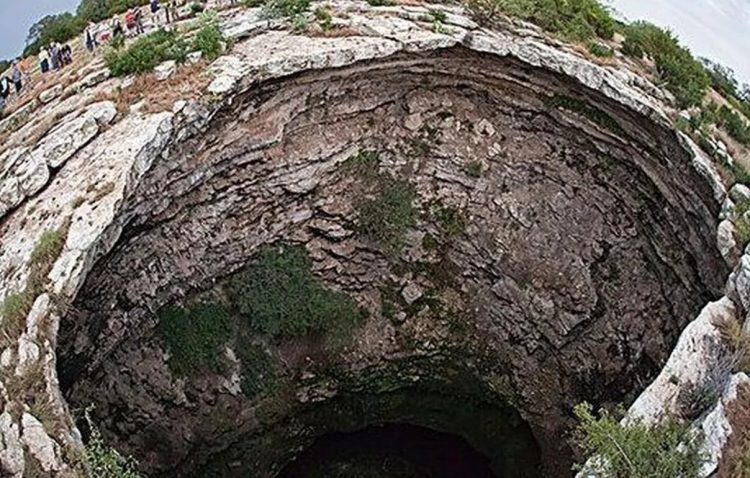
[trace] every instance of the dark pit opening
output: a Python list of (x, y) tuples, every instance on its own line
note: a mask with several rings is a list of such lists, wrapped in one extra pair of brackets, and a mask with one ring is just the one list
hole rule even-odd
[(353, 478), (368, 477), (391, 478), (447, 478), (468, 477), (479, 478), (528, 477), (537, 476), (528, 470), (522, 471), (524, 464), (520, 462), (518, 468), (502, 470), (497, 473), (492, 471), (490, 459), (480, 453), (459, 436), (408, 424), (386, 424), (370, 427), (350, 433), (330, 433), (320, 438), (280, 472), (278, 478)]

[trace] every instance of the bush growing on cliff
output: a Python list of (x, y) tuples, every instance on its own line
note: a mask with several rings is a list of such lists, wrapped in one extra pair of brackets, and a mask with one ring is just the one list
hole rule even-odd
[(84, 465), (87, 473), (91, 478), (142, 478), (136, 469), (136, 464), (133, 459), (124, 457), (114, 449), (106, 445), (99, 431), (94, 425), (90, 417), (88, 408), (85, 412), (85, 419), (90, 432), (90, 436), (85, 448), (83, 456)]
[(342, 338), (349, 334), (363, 315), (354, 302), (347, 294), (327, 288), (312, 272), (312, 262), (303, 248), (288, 246), (268, 246), (261, 249), (256, 260), (229, 281), (227, 292), (231, 302), (248, 322), (251, 329), (275, 339), (304, 336), (311, 333), (325, 334), (334, 339)]
[(223, 306), (211, 303), (197, 303), (185, 309), (178, 307), (169, 307), (159, 312), (159, 331), (170, 353), (169, 364), (170, 368), (176, 375), (187, 376), (206, 370), (222, 372), (224, 365), (222, 347), (231, 339), (231, 327), (229, 313)]
[(584, 403), (574, 409), (580, 424), (576, 432), (576, 440), (587, 458), (597, 457), (589, 467), (583, 466), (578, 467), (582, 472), (617, 478), (650, 477), (671, 478), (697, 478), (704, 457), (700, 450), (703, 438), (689, 430), (688, 425), (681, 424), (671, 417), (660, 423), (653, 425), (635, 422), (625, 426), (605, 410), (600, 411), (600, 418), (594, 416), (591, 405)]
[(182, 64), (190, 51), (201, 51), (206, 59), (210, 60), (215, 58), (221, 53), (223, 38), (215, 15), (204, 14), (201, 19), (200, 28), (193, 38), (189, 40), (179, 35), (174, 31), (168, 31), (161, 29), (137, 40), (125, 50), (110, 49), (105, 55), (106, 62), (113, 76), (125, 76), (133, 74), (143, 74), (151, 71), (162, 62), (172, 60)]
[(635, 22), (625, 28), (626, 39), (622, 50), (624, 54), (637, 58), (647, 55), (655, 61), (657, 71), (661, 79), (666, 83), (666, 87), (674, 94), (680, 107), (687, 107), (700, 104), (711, 82), (710, 78), (703, 65), (693, 57), (689, 50), (681, 46), (672, 33), (647, 22)]
[(596, 0), (468, 0), (469, 7), (480, 20), (491, 20), (500, 13), (523, 19), (538, 25), (546, 30), (560, 35), (570, 40), (583, 41), (596, 37), (611, 39), (615, 32), (616, 23), (608, 9)]
[(169, 60), (184, 61), (188, 52), (188, 46), (184, 39), (180, 38), (174, 31), (168, 31), (161, 29), (153, 33), (140, 38), (124, 51), (110, 50), (106, 54), (107, 65), (113, 76), (124, 76), (132, 74), (143, 74), (151, 71), (160, 63)]

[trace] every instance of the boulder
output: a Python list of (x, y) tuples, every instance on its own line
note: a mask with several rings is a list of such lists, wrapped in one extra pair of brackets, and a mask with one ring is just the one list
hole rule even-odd
[(39, 101), (44, 104), (48, 103), (61, 96), (63, 92), (63, 85), (58, 84), (40, 93), (39, 97)]
[(175, 61), (171, 60), (164, 62), (160, 64), (154, 69), (154, 73), (157, 80), (163, 81), (174, 75), (177, 69), (177, 65)]
[(32, 153), (26, 148), (17, 148), (8, 151), (0, 157), (0, 219), (9, 211), (19, 205), (25, 198), (38, 192), (49, 181), (49, 172), (45, 160)]
[(736, 228), (734, 223), (728, 219), (725, 219), (719, 224), (717, 232), (717, 245), (722, 256), (729, 265), (735, 264), (738, 260), (742, 252), (741, 248), (738, 244), (735, 238), (736, 234)]
[(115, 105), (110, 101), (95, 103), (86, 108), (81, 114), (75, 113), (65, 118), (38, 143), (37, 147), (34, 151), (34, 155), (44, 160), (50, 168), (58, 168), (99, 133), (101, 125), (110, 123), (116, 115)]
[(91, 73), (84, 77), (81, 82), (84, 86), (89, 88), (99, 84), (107, 80), (111, 75), (111, 71), (107, 68), (102, 68)]
[(736, 183), (729, 191), (729, 197), (736, 203), (740, 203), (744, 201), (750, 200), (750, 188), (740, 183)]

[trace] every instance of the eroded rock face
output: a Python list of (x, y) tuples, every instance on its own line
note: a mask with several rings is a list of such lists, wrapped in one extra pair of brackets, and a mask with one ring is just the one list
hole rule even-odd
[[(335, 6), (346, 12), (348, 25), (367, 33), (343, 38), (313, 38), (275, 30), (250, 9), (226, 26), (241, 42), (211, 66), (210, 100), (176, 103), (173, 111), (151, 115), (132, 114), (103, 132), (77, 114), (37, 146), (59, 160), (57, 174), (22, 190), (17, 178), (30, 178), (31, 161), (0, 161), (2, 174), (22, 163), (0, 226), (0, 299), (22, 289), (33, 271), (27, 264), (43, 231), (63, 230), (65, 243), (17, 339), (2, 344), (0, 464), (12, 477), (20, 476), (27, 454), (55, 476), (70, 476), (72, 470), (61, 450), (81, 443), (57, 384), (74, 408), (96, 405), (95, 417), (109, 442), (136, 457), (150, 476), (271, 476), (322, 432), (389, 420), (421, 423), (471, 436), (451, 419), (459, 404), (469, 403), (491, 416), (505, 416), (509, 405), (522, 433), (533, 434), (546, 476), (566, 476), (573, 456), (564, 436), (572, 428), (571, 407), (582, 400), (603, 404), (632, 400), (658, 374), (682, 330), (708, 302), (719, 298), (727, 271), (725, 258), (737, 255), (726, 236), (717, 243), (718, 218), (726, 193), (709, 160), (685, 137), (673, 133), (652, 96), (658, 89), (636, 76), (604, 69), (544, 41), (538, 33), (482, 30), (458, 10), (449, 12), (445, 34), (419, 23), (427, 9), (401, 6), (377, 11), (354, 1)], [(331, 350), (318, 338), (274, 341), (254, 336), (274, 360), (279, 387), (271, 394), (243, 395), (238, 345), (231, 340), (224, 351), (229, 369), (185, 378), (175, 375), (157, 326), (159, 310), (215, 290), (227, 276), (244, 267), (265, 246), (285, 243), (303, 247), (323, 284), (351, 296), (369, 314), (342, 348)], [(403, 247), (387, 247), (362, 230), (361, 202), (374, 194), (349, 160), (363, 150), (378, 152), (377, 175), (412, 189), (416, 221), (403, 234)], [(42, 434), (28, 398), (6, 393), (40, 363), (41, 385), (61, 426)], [(748, 302), (744, 268), (738, 268), (730, 299), (718, 303), (729, 317)], [(711, 337), (716, 330), (703, 322), (687, 330)], [(96, 123), (114, 120), (108, 106), (93, 115)], [(654, 410), (672, 398), (672, 388), (654, 397)], [(402, 398), (427, 397), (439, 389), (440, 403)], [(497, 446), (474, 434), (477, 448)]]
[[(655, 375), (685, 324), (720, 290), (726, 267), (715, 246), (717, 208), (710, 186), (696, 173), (674, 135), (630, 113), (595, 92), (539, 69), (457, 48), (430, 55), (403, 55), (325, 73), (308, 74), (256, 87), (219, 112), (206, 133), (171, 152), (169, 159), (157, 163), (135, 194), (129, 230), (112, 253), (94, 269), (62, 327), (60, 372), (64, 388), (73, 404), (95, 403), (98, 415), (115, 442), (153, 472), (188, 474), (212, 462), (208, 452), (271, 429), (292, 415), (259, 423), (257, 402), (227, 391), (220, 376), (186, 381), (173, 378), (166, 364), (166, 351), (153, 329), (156, 309), (210, 287), (213, 282), (247, 263), (262, 244), (304, 244), (324, 282), (351, 295), (371, 313), (345, 353), (327, 358), (339, 373), (352, 378), (384, 368), (399, 356), (472, 362), (469, 371), (488, 388), (494, 379), (507, 381), (510, 395), (539, 440), (548, 472), (567, 473), (572, 455), (559, 436), (570, 428), (569, 407), (584, 399), (598, 403), (624, 400)], [(364, 149), (381, 152), (380, 172), (414, 185), (419, 218), (404, 251), (394, 258), (356, 231), (360, 180), (342, 163)], [(287, 366), (281, 373), (296, 382), (312, 366), (315, 377), (301, 382), (306, 389), (328, 389), (317, 401), (357, 391), (321, 364), (300, 362), (283, 344), (272, 345)], [(381, 291), (391, 277), (403, 285), (403, 297), (420, 305), (396, 325), (383, 316)], [(270, 473), (281, 465), (269, 450), (256, 445), (251, 454), (230, 457), (237, 473)], [(454, 208), (467, 223), (465, 231), (451, 237), (433, 212), (440, 207)], [(448, 319), (434, 303), (420, 302), (415, 289), (431, 289), (452, 319), (465, 323), (468, 332), (451, 333)], [(446, 278), (419, 271), (419, 264), (439, 264), (448, 271)], [(585, 116), (584, 103), (612, 120), (598, 125)], [(441, 376), (441, 367), (416, 369), (416, 376)], [(439, 246), (425, 247), (424, 236), (432, 236)], [(480, 174), (469, 173), (473, 161), (481, 163)], [(396, 389), (408, 387), (407, 381), (394, 379)]]

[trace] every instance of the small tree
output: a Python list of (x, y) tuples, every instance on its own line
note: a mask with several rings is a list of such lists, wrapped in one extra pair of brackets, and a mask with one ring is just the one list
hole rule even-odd
[(676, 419), (670, 417), (657, 424), (651, 425), (638, 421), (623, 425), (605, 410), (601, 410), (599, 419), (594, 415), (590, 403), (581, 403), (575, 409), (575, 414), (580, 423), (575, 436), (578, 444), (589, 459), (589, 463), (576, 467), (581, 471), (614, 478), (697, 478), (704, 458), (701, 448), (703, 437), (689, 429), (689, 425), (679, 423)]

